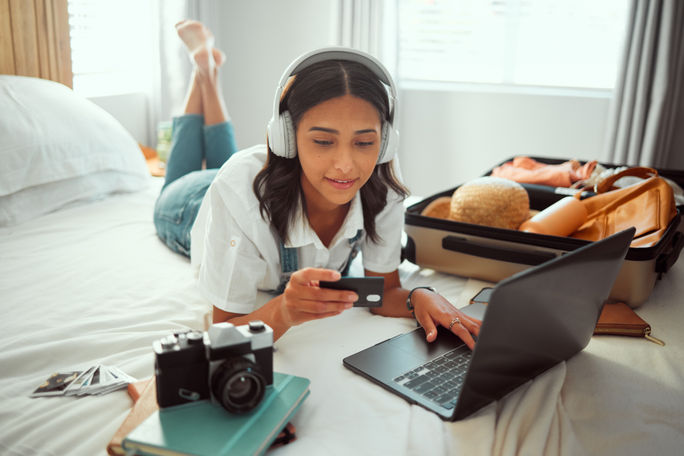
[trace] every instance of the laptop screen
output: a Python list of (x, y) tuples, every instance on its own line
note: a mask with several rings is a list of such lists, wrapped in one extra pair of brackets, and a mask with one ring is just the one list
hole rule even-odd
[(608, 296), (622, 264), (634, 232), (629, 229), (603, 240), (587, 245), (537, 267), (523, 271), (499, 283), (493, 291), (482, 328), (454, 415), (455, 420), (469, 415), (488, 403), (500, 399), (506, 394), (549, 368), (581, 351), (589, 342), (604, 302)]

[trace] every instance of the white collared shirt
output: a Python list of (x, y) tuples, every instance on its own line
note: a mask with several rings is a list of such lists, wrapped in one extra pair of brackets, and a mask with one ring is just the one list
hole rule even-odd
[[(264, 144), (235, 153), (222, 167), (205, 195), (192, 230), (191, 259), (198, 276), (198, 285), (203, 295), (213, 305), (227, 312), (250, 313), (270, 299), (280, 283), (281, 271), (278, 240), (274, 235), (269, 223), (261, 217), (258, 200), (252, 189), (253, 179), (266, 162), (267, 150)], [(286, 246), (298, 249), (299, 268), (312, 267), (341, 270), (348, 260), (352, 247), (349, 242), (364, 225), (361, 199), (357, 192), (342, 226), (328, 248), (320, 240), (309, 224), (301, 209), (290, 229)], [(404, 223), (404, 208), (400, 197), (390, 189), (388, 193), (388, 204), (376, 218), (376, 230), (382, 239), (376, 244), (362, 236), (359, 243), (364, 268), (379, 273), (388, 273), (397, 269), (400, 263), (401, 239)]]

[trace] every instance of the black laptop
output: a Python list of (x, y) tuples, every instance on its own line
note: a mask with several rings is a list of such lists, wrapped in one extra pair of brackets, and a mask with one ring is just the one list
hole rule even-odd
[(581, 351), (589, 342), (601, 311), (621, 267), (635, 230), (630, 228), (605, 239), (587, 245), (501, 281), (493, 290), (475, 348), (472, 352), (455, 335), (440, 326), (437, 341), (427, 344), (423, 328), (392, 338), (345, 358), (343, 362), (347, 368), (377, 383), (412, 403), (420, 405), (436, 413), (446, 420), (461, 420), (489, 403), (499, 399), (541, 373)]

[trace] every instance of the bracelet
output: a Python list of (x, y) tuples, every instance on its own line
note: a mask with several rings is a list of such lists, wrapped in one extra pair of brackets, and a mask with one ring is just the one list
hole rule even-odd
[(411, 302), (411, 299), (412, 295), (416, 290), (421, 289), (426, 289), (431, 291), (436, 294), (436, 290), (433, 287), (429, 286), (419, 286), (414, 288), (409, 292), (409, 293), (407, 297), (406, 304), (407, 307), (414, 319), (415, 319), (415, 315), (414, 308)]

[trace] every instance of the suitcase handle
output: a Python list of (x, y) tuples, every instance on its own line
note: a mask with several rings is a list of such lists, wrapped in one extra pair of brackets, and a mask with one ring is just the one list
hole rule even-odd
[(535, 266), (542, 263), (557, 257), (554, 253), (548, 252), (527, 252), (499, 247), (493, 248), (476, 243), (460, 237), (452, 236), (445, 236), (442, 241), (442, 247), (447, 250), (495, 260)]

